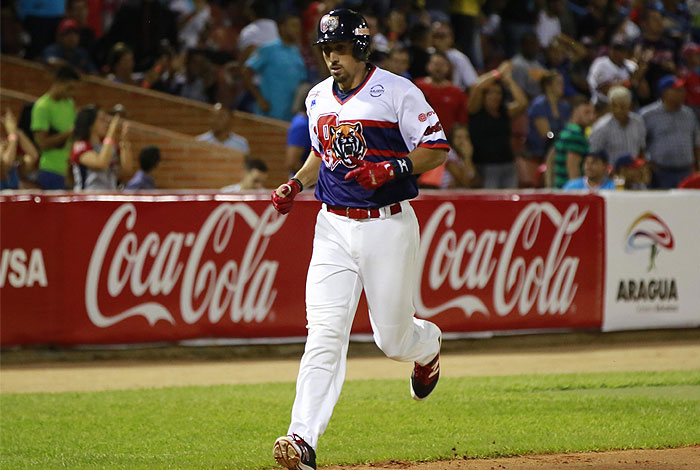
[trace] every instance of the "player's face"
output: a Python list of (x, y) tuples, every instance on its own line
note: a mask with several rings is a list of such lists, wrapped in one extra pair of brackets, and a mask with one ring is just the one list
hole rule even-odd
[(333, 42), (320, 45), (323, 53), (324, 60), (334, 80), (340, 85), (341, 89), (348, 90), (360, 84), (355, 82), (357, 78), (365, 67), (365, 63), (357, 60), (353, 57), (353, 43), (349, 41), (342, 42)]

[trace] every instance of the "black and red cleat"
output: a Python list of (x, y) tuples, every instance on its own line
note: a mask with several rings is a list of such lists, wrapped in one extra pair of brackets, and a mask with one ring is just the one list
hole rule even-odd
[[(434, 389), (438, 382), (440, 370), (439, 357), (440, 355), (438, 350), (438, 353), (433, 360), (424, 366), (414, 363), (414, 369), (410, 381), (411, 395), (415, 400), (420, 401), (426, 399)], [(440, 336), (440, 348), (442, 338)]]

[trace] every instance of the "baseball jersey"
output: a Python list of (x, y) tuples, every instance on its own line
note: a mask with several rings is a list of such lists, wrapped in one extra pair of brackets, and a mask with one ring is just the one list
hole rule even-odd
[(438, 117), (433, 109), (429, 106), (420, 90), (408, 80), (374, 66), (370, 66), (370, 70), (361, 85), (350, 94), (342, 97), (334, 89), (332, 77), (327, 78), (310, 90), (306, 102), (312, 150), (322, 161), (315, 193), (317, 199), (330, 205), (354, 207), (380, 207), (416, 197), (418, 193), (417, 179), (415, 175), (390, 181), (375, 190), (365, 190), (355, 179), (345, 180), (344, 176), (356, 166), (349, 157), (375, 162), (385, 161), (404, 157), (418, 146), (434, 149), (450, 150)]
[(74, 191), (87, 190), (116, 190), (119, 167), (119, 158), (116, 150), (113, 150), (113, 157), (108, 168), (104, 170), (98, 170), (92, 169), (80, 163), (80, 158), (86, 151), (93, 151), (99, 154), (103, 145), (94, 146), (88, 141), (74, 141), (70, 157), (72, 164), (74, 180)]

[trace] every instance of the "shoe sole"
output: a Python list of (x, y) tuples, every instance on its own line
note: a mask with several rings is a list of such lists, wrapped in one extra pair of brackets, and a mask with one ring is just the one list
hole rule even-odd
[(273, 450), (273, 455), (278, 464), (288, 469), (294, 470), (298, 470), (301, 459), (298, 452), (289, 440), (283, 438), (276, 440)]
[(273, 449), (273, 455), (278, 464), (290, 470), (315, 470), (311, 467), (301, 463), (301, 456), (299, 451), (290, 439), (285, 437), (281, 437), (275, 443)]

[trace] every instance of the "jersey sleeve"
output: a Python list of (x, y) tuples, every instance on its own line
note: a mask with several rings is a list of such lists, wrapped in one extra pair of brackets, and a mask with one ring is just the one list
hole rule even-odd
[(83, 140), (79, 141), (75, 141), (72, 146), (70, 156), (70, 160), (76, 165), (80, 164), (79, 160), (81, 155), (82, 155), (88, 151), (92, 150), (91, 145), (86, 141)]
[(315, 105), (314, 101), (316, 98), (317, 93), (315, 93), (313, 97), (309, 95), (313, 92), (313, 88), (306, 99), (306, 105), (308, 121), (308, 133), (310, 138), (311, 152), (313, 152), (316, 157), (323, 158), (323, 148), (321, 144), (317, 134), (314, 128), (316, 122), (311, 114), (311, 110)]
[(398, 116), (399, 129), (410, 152), (418, 146), (437, 149), (449, 150), (447, 140), (438, 116), (428, 103), (420, 90), (412, 84), (404, 89), (400, 88), (394, 97)]

